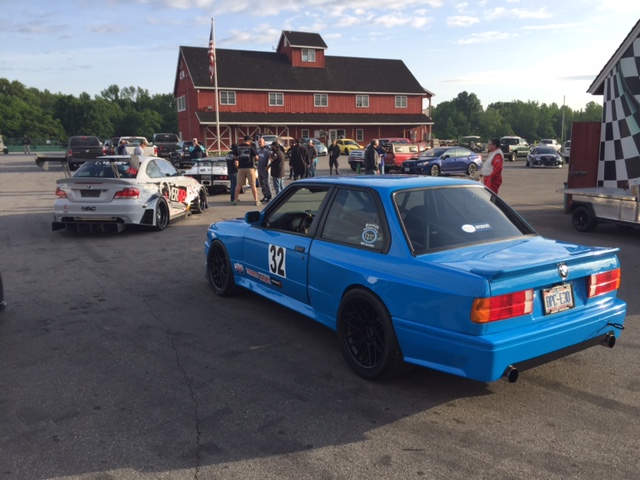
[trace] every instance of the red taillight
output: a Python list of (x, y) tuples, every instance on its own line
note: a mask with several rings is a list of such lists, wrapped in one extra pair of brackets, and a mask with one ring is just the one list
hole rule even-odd
[(153, 148), (153, 156), (157, 156), (158, 155), (158, 151), (157, 146), (154, 145)]
[(590, 276), (587, 282), (587, 287), (588, 297), (590, 298), (604, 294), (616, 290), (620, 287), (621, 279), (621, 273), (619, 268), (616, 269), (591, 275)]
[(139, 198), (140, 193), (138, 189), (133, 187), (129, 187), (115, 193), (114, 199), (135, 199)]
[(487, 298), (476, 298), (473, 303), (471, 313), (471, 321), (478, 323), (487, 323), (532, 313), (533, 307), (533, 290), (528, 290)]
[(74, 156), (73, 155), (72, 149), (70, 147), (67, 152), (67, 156), (70, 157)]
[(56, 187), (56, 189), (55, 194), (57, 198), (68, 198), (67, 193), (59, 187)]

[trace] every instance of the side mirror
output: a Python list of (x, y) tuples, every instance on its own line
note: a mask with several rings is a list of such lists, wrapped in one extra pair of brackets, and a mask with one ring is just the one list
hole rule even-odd
[(250, 211), (245, 214), (245, 222), (249, 224), (255, 224), (259, 222), (260, 220), (260, 212), (258, 211)]

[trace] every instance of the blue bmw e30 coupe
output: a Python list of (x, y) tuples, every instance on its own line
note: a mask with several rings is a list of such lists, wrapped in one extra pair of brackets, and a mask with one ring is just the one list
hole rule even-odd
[(381, 175), (303, 179), (291, 184), (261, 212), (248, 212), (243, 219), (216, 222), (208, 228), (205, 246), (207, 276), (216, 295), (228, 296), (242, 286), (335, 329), (344, 359), (358, 375), (370, 379), (391, 375), (410, 363), (485, 382), (505, 377), (513, 382), (523, 370), (600, 343), (612, 348), (623, 327), (627, 305), (616, 296), (620, 283), (620, 267), (615, 248), (589, 247), (543, 238), (505, 202), (480, 183), (460, 179)]

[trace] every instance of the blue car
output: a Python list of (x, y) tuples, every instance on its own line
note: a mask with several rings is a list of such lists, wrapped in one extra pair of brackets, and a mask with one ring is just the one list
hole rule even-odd
[(224, 297), (246, 288), (336, 330), (339, 344), (347, 363), (360, 377), (375, 379), (403, 371), (409, 363), (488, 383), (504, 377), (514, 382), (521, 371), (596, 344), (612, 347), (623, 328), (627, 305), (616, 297), (620, 282), (620, 267), (615, 248), (581, 246), (544, 238), (500, 198), (478, 182), (463, 179), (399, 175), (306, 178), (289, 184), (262, 212), (250, 211), (242, 218), (214, 223), (208, 228), (205, 246), (206, 273), (215, 294)]
[(423, 151), (417, 157), (404, 161), (401, 168), (402, 173), (428, 175), (432, 176), (447, 175), (467, 175), (472, 176), (481, 168), (482, 164), (481, 156), (464, 147), (438, 147)]

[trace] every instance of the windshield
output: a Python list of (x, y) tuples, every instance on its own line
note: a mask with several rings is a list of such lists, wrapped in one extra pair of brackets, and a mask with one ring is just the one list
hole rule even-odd
[(153, 138), (153, 142), (156, 143), (178, 143), (179, 139), (177, 135), (175, 134), (155, 134)]
[(534, 151), (535, 154), (556, 154), (556, 152), (553, 148), (549, 147), (537, 147)]
[(502, 141), (503, 144), (508, 145), (515, 145), (519, 144), (519, 139), (517, 138), (503, 138)]
[(427, 188), (396, 193), (394, 199), (399, 216), (406, 233), (410, 247), (418, 254), (437, 249), (454, 248), (475, 243), (487, 242), (535, 234), (536, 232), (527, 224), (505, 203), (489, 190), (481, 186), (451, 186), (438, 188)]

